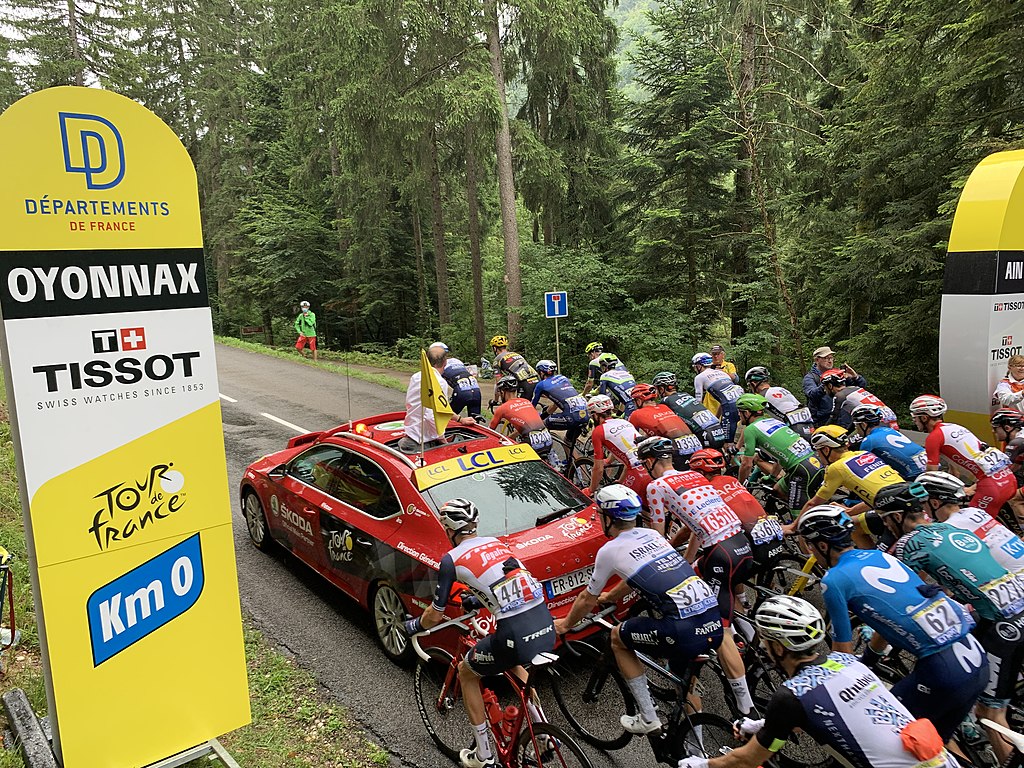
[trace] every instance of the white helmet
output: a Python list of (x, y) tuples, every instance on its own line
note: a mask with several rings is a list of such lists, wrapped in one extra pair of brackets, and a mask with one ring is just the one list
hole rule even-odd
[(442, 505), (439, 510), (439, 518), (444, 527), (454, 533), (471, 533), (476, 530), (479, 511), (477, 507), (473, 502), (463, 498), (454, 498)]
[(915, 481), (924, 487), (930, 497), (948, 503), (953, 503), (963, 506), (968, 501), (964, 482), (950, 473), (942, 471), (928, 471), (918, 475)]
[(305, 308), (310, 308), (310, 304), (309, 301), (304, 300), (300, 302), (300, 308), (306, 309)]
[(609, 396), (599, 394), (590, 398), (587, 402), (587, 409), (590, 414), (597, 415), (610, 412), (614, 408), (614, 404)]
[(800, 598), (783, 595), (768, 598), (758, 609), (753, 622), (764, 639), (776, 641), (792, 651), (801, 651), (811, 648), (825, 639), (825, 626), (822, 616), (812, 604)]
[(926, 394), (915, 398), (910, 404), (909, 409), (912, 416), (924, 415), (934, 417), (941, 417), (947, 410), (947, 405), (941, 397)]

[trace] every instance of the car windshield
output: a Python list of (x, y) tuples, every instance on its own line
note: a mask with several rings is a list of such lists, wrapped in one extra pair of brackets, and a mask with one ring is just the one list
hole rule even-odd
[(533, 460), (500, 466), (449, 480), (428, 489), (422, 493), (435, 510), (452, 498), (465, 498), (474, 502), (480, 510), (478, 533), (483, 536), (496, 536), (520, 532), (583, 509), (591, 503), (590, 499), (542, 461)]

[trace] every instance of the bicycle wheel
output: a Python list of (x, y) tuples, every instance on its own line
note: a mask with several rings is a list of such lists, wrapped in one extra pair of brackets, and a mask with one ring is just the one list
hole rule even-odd
[(718, 757), (742, 745), (742, 743), (734, 738), (732, 724), (725, 718), (705, 712), (699, 712), (684, 718), (676, 730), (674, 736), (674, 747), (679, 758), (691, 756), (709, 758)]
[(600, 749), (610, 750), (623, 748), (631, 739), (633, 735), (622, 727), (620, 718), (623, 713), (633, 715), (636, 711), (636, 705), (614, 661), (597, 648), (583, 641), (568, 641), (571, 648), (560, 654), (560, 661), (550, 677), (552, 692), (559, 709), (576, 732), (588, 743)]
[(452, 655), (435, 647), (427, 650), (430, 661), (419, 660), (414, 675), (414, 689), (418, 710), (428, 733), (443, 754), (453, 760), (458, 760), (461, 749), (469, 743), (468, 721), (461, 700), (461, 693), (457, 674), (452, 664)]
[(549, 723), (532, 723), (523, 728), (518, 737), (513, 751), (511, 765), (515, 768), (593, 768), (592, 764), (580, 746), (563, 730)]

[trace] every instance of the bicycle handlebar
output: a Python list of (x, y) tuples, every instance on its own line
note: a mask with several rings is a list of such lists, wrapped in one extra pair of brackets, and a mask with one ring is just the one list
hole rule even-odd
[(574, 626), (568, 629), (566, 634), (577, 634), (593, 624), (599, 624), (609, 629), (615, 626), (606, 620), (606, 617), (613, 614), (617, 608), (617, 604), (611, 604), (600, 611), (587, 616)]
[(1013, 745), (1017, 752), (1024, 755), (1024, 736), (1006, 727), (985, 718), (983, 718), (978, 721), (986, 727), (997, 732), (1005, 739)]
[(417, 656), (424, 661), (429, 661), (430, 657), (423, 649), (419, 642), (419, 637), (424, 637), (446, 628), (457, 627), (468, 632), (473, 631), (482, 636), (487, 634), (477, 615), (480, 611), (473, 611), (451, 620), (439, 624), (429, 629), (411, 636), (410, 641)]

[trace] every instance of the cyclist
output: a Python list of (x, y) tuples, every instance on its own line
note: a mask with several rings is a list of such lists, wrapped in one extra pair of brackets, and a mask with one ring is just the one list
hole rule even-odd
[[(631, 733), (651, 733), (661, 727), (650, 693), (643, 665), (636, 655), (638, 651), (668, 658), (672, 669), (681, 668), (691, 660), (721, 645), (723, 630), (714, 593), (660, 533), (636, 525), (642, 502), (635, 492), (621, 485), (611, 485), (600, 490), (595, 497), (602, 519), (604, 534), (610, 539), (597, 553), (592, 576), (586, 589), (579, 594), (566, 617), (555, 622), (555, 630), (562, 635), (600, 603), (616, 603), (635, 589), (663, 618), (638, 617), (627, 619), (611, 631), (612, 648), (618, 665), (638, 706), (637, 715), (622, 715), (621, 724)], [(602, 591), (613, 576), (622, 580), (611, 589)]]
[(992, 415), (990, 421), (995, 437), (1004, 445), (1004, 450), (1011, 462), (1011, 470), (1017, 478), (1018, 485), (1024, 484), (1024, 435), (1022, 431), (1024, 427), (1024, 413), (1014, 408), (999, 408)]
[(712, 357), (706, 353), (699, 353), (691, 359), (691, 367), (697, 375), (694, 380), (695, 397), (718, 416), (726, 432), (726, 448), (735, 443), (738, 424), (738, 419), (735, 402), (743, 393), (743, 389), (734, 383), (731, 377), (723, 371), (712, 367)]
[(884, 424), (885, 418), (884, 413), (879, 406), (864, 403), (854, 408), (849, 414), (856, 432), (862, 437), (857, 446), (861, 450), (873, 453), (895, 469), (905, 479), (912, 480), (926, 470), (926, 454), (924, 449), (895, 429)]
[(598, 389), (600, 394), (610, 396), (620, 404), (624, 410), (623, 414), (627, 419), (636, 407), (629, 394), (635, 384), (635, 380), (632, 375), (619, 360), (616, 356), (610, 353), (603, 353), (598, 359), (599, 365), (602, 372)]
[(887, 487), (905, 483), (905, 479), (894, 469), (873, 453), (862, 451), (850, 451), (849, 436), (845, 429), (836, 425), (826, 425), (815, 430), (811, 437), (810, 443), (826, 467), (823, 481), (813, 497), (803, 506), (804, 511), (829, 502), (841, 487), (861, 500), (848, 511), (853, 515), (868, 511), (874, 505), (876, 496)]
[(686, 469), (691, 455), (703, 447), (699, 439), (692, 434), (684, 421), (666, 405), (657, 402), (658, 393), (654, 386), (644, 383), (634, 385), (630, 395), (637, 407), (628, 418), (631, 423), (646, 436), (662, 436), (672, 441), (675, 449), (673, 460), (674, 468), (681, 470)]
[[(442, 557), (433, 601), (421, 616), (406, 622), (406, 630), (411, 636), (441, 623), (455, 583), (465, 586), (496, 619), (496, 628), (492, 634), (478, 641), (459, 665), (459, 674), (465, 706), (474, 731), (475, 748), (461, 750), (460, 761), (465, 768), (490, 768), (499, 765), (492, 752), (479, 678), (499, 674), (511, 669), (523, 682), (528, 678), (522, 666), (538, 654), (551, 651), (557, 642), (552, 618), (546, 604), (543, 587), (500, 539), (477, 535), (478, 509), (474, 503), (457, 497), (445, 503), (438, 512), (452, 549)], [(538, 711), (529, 711), (532, 719), (541, 719)]]
[(490, 425), (490, 429), (496, 429), (501, 422), (506, 422), (518, 434), (520, 441), (528, 444), (546, 461), (553, 445), (553, 439), (544, 422), (530, 401), (518, 395), (519, 382), (512, 376), (500, 380), (496, 386), (501, 398), (501, 404), (494, 409)]
[(948, 407), (942, 398), (931, 395), (921, 395), (910, 403), (910, 413), (918, 429), (928, 434), (925, 443), (928, 471), (939, 469), (940, 456), (945, 456), (949, 461), (970, 473), (977, 481), (973, 502), (975, 506), (986, 511), (995, 518), (1002, 506), (1017, 494), (1017, 481), (1010, 469), (1010, 459), (1002, 451), (984, 444), (969, 430), (962, 426), (941, 421)]
[(666, 370), (655, 375), (651, 383), (657, 390), (662, 403), (666, 405), (681, 418), (695, 436), (699, 438), (704, 446), (720, 449), (725, 445), (727, 434), (717, 416), (703, 405), (698, 399), (687, 393), (677, 391), (677, 375)]
[(669, 515), (682, 526), (670, 542), (675, 546), (688, 540), (684, 556), (688, 562), (693, 562), (697, 571), (715, 593), (723, 624), (727, 629), (718, 654), (740, 711), (746, 713), (754, 707), (745, 678), (745, 668), (730, 627), (738, 584), (748, 578), (753, 568), (750, 543), (744, 534), (739, 519), (705, 477), (694, 471), (680, 472), (672, 468), (673, 447), (669, 439), (653, 437), (644, 440), (637, 449), (653, 478), (647, 488), (647, 502), (655, 529), (665, 529)]
[[(917, 572), (927, 573), (956, 600), (971, 607), (978, 623), (973, 633), (987, 653), (991, 675), (978, 701), (977, 712), (979, 718), (987, 718), (1007, 727), (1006, 710), (1013, 693), (1019, 672), (1024, 662), (1024, 572), (1010, 572), (997, 562), (982, 539), (949, 523), (931, 522), (919, 506), (884, 515), (883, 520), (890, 532), (899, 537), (893, 549), (893, 554)], [(1011, 752), (1001, 739), (990, 731), (989, 736), (1000, 764)]]
[(975, 623), (965, 609), (933, 585), (926, 585), (913, 571), (895, 557), (875, 549), (854, 549), (852, 539), (853, 523), (842, 506), (828, 503), (806, 511), (797, 523), (797, 531), (827, 571), (821, 582), (824, 602), (832, 623), (833, 650), (851, 654), (854, 647), (851, 614), (858, 616), (875, 631), (861, 660), (871, 667), (879, 661), (886, 643), (917, 657), (914, 669), (891, 690), (915, 717), (930, 719), (945, 743), (970, 710), (988, 680), (988, 664), (984, 650), (970, 632)]
[(771, 373), (765, 366), (755, 366), (745, 373), (745, 382), (750, 393), (763, 396), (766, 400), (768, 413), (789, 426), (799, 435), (807, 439), (814, 428), (812, 417), (809, 408), (803, 406), (790, 391), (782, 387), (771, 385)]
[[(543, 421), (549, 431), (565, 431), (567, 450), (571, 452), (580, 433), (589, 420), (585, 400), (573, 386), (567, 377), (558, 373), (555, 362), (548, 360), (540, 360), (535, 367), (540, 379), (533, 392), (532, 403), (535, 408), (542, 397), (546, 397), (559, 410), (546, 416)], [(566, 456), (567, 461), (572, 457)]]
[(637, 454), (637, 441), (638, 437), (635, 427), (627, 421), (616, 416), (611, 398), (605, 395), (594, 395), (588, 402), (587, 408), (595, 424), (591, 437), (594, 453), (594, 460), (588, 493), (592, 496), (603, 479), (605, 464), (605, 448), (625, 469), (621, 482), (643, 498), (650, 478)]
[(453, 412), (459, 414), (464, 408), (469, 416), (478, 417), (481, 413), (481, 391), (477, 379), (460, 359), (448, 356), (449, 348), (441, 342), (437, 342), (431, 347), (440, 347), (444, 350), (446, 358), (442, 376), (451, 388), (452, 394), (450, 402)]
[(494, 363), (495, 374), (497, 378), (492, 399), (497, 399), (498, 390), (497, 381), (506, 376), (512, 376), (519, 382), (521, 391), (524, 397), (528, 399), (532, 398), (534, 387), (538, 381), (537, 373), (529, 364), (522, 355), (508, 350), (508, 338), (502, 335), (495, 335), (490, 341), (490, 345), (495, 356)]
[(585, 349), (589, 359), (586, 372), (586, 381), (583, 396), (587, 395), (596, 387), (601, 375), (600, 365), (597, 361), (599, 357), (603, 352), (603, 346), (601, 342), (594, 341), (588, 344)]
[[(824, 468), (815, 455), (814, 449), (794, 431), (777, 419), (766, 415), (767, 401), (762, 395), (744, 394), (736, 403), (741, 422), (745, 425), (739, 477), (742, 483), (750, 477), (758, 449), (770, 456), (782, 470), (782, 476), (775, 488), (776, 494), (786, 501), (789, 510), (799, 511), (810, 496), (816, 492), (824, 476)], [(766, 464), (760, 468), (770, 474), (773, 468)]]
[(726, 504), (738, 517), (744, 532), (751, 543), (755, 573), (760, 573), (770, 568), (784, 550), (784, 535), (780, 520), (774, 515), (769, 515), (761, 504), (734, 477), (724, 474), (726, 462), (722, 453), (714, 449), (703, 449), (690, 456), (689, 468), (704, 476), (718, 492)]
[(898, 425), (895, 414), (881, 400), (857, 383), (851, 383), (847, 371), (840, 369), (830, 369), (823, 372), (820, 378), (821, 386), (832, 400), (832, 412), (826, 423), (835, 424), (848, 429), (852, 427), (851, 413), (853, 409), (862, 404), (874, 405), (880, 408), (883, 414), (883, 424), (898, 430)]
[(956, 768), (959, 763), (944, 750), (943, 741), (929, 720), (917, 720), (874, 674), (854, 656), (834, 651), (825, 656), (817, 651), (825, 635), (825, 624), (817, 608), (801, 598), (780, 595), (768, 598), (753, 617), (766, 655), (786, 679), (771, 697), (763, 720), (743, 720), (735, 726), (741, 736), (754, 736), (746, 744), (722, 756), (710, 759), (691, 757), (679, 761), (679, 768), (750, 768), (769, 764), (769, 760), (786, 745), (792, 733), (799, 728), (843, 757), (843, 762), (857, 768)]

